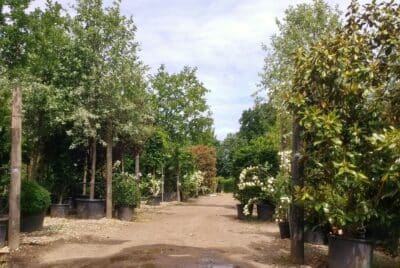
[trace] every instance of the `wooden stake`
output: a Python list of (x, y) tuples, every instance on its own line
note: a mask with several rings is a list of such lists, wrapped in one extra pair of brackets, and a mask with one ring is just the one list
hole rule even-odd
[(91, 151), (92, 157), (92, 163), (91, 172), (90, 191), (90, 199), (94, 199), (95, 195), (95, 179), (96, 167), (97, 149), (97, 141), (95, 137), (92, 142), (92, 153)]
[(18, 84), (14, 84), (12, 94), (12, 109), (11, 132), (11, 177), (9, 193), (9, 213), (8, 236), (8, 242), (10, 250), (14, 250), (18, 249), (20, 241), (19, 242), (20, 226), (20, 204), (21, 182), (21, 149), (22, 127), (22, 95), (20, 86)]

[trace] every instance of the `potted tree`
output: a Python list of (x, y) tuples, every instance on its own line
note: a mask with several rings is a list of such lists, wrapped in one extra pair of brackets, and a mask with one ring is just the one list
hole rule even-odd
[(137, 180), (136, 180), (135, 176), (125, 172), (121, 172), (116, 174), (113, 183), (113, 194), (114, 198), (113, 199), (117, 212), (117, 217), (121, 220), (127, 221), (131, 221), (133, 216), (134, 210), (138, 205), (140, 201), (140, 191)]
[(51, 203), (50, 194), (46, 189), (41, 186), (35, 181), (23, 180), (21, 186), (21, 231), (26, 232), (31, 232), (39, 230), (43, 227), (43, 223), (45, 215), (45, 212)]
[(400, 199), (398, 179), (400, 175), (399, 121), (400, 115), (398, 107), (398, 70), (391, 66), (398, 66), (399, 51), (398, 34), (400, 30), (398, 22), (398, 5), (393, 2), (381, 5), (374, 1), (361, 9), (354, 0), (349, 8), (346, 25), (333, 35), (316, 43), (307, 51), (298, 51), (290, 101), (290, 106), (300, 127), (302, 142), (301, 159), (304, 164), (304, 185), (294, 188), (297, 201), (305, 205), (307, 209), (315, 211), (322, 220), (321, 224), (329, 223), (332, 227), (332, 234), (329, 238), (329, 252), (328, 261), (329, 267), (372, 267), (373, 242), (367, 239), (368, 225), (374, 221), (387, 228), (393, 228), (393, 221), (398, 219), (398, 206)]

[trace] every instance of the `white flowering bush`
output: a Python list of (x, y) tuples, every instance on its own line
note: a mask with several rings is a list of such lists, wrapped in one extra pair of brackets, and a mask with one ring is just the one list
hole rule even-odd
[(198, 195), (199, 191), (203, 189), (201, 188), (206, 186), (203, 185), (204, 181), (204, 173), (200, 171), (197, 171), (192, 174), (186, 174), (183, 178), (183, 180), (181, 186), (181, 190), (182, 192), (186, 197)]
[(152, 174), (148, 174), (148, 178), (150, 176), (149, 184), (149, 188), (150, 192), (151, 193), (153, 197), (157, 197), (160, 194), (161, 190), (161, 180), (157, 179), (156, 177), (151, 175)]
[(250, 204), (261, 203), (274, 205), (274, 195), (275, 189), (274, 184), (276, 179), (270, 175), (268, 167), (256, 166), (251, 166), (242, 170), (242, 171), (239, 177), (239, 181), (237, 185), (237, 190), (234, 195), (236, 199), (240, 201), (241, 204), (245, 204), (244, 210), (244, 214), (248, 215), (249, 213), (248, 209)]
[(276, 222), (288, 222), (289, 207), (291, 202), (291, 198), (288, 196), (282, 196), (277, 200), (277, 204), (275, 210), (275, 218)]

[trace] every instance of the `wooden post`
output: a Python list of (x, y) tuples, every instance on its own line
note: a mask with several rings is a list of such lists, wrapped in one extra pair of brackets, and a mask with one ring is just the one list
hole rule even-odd
[[(293, 262), (300, 265), (304, 264), (304, 210), (303, 206), (295, 202), (294, 196), (292, 194), (292, 199), (293, 201), (290, 210), (290, 218), (291, 240), (291, 257)], [(293, 120), (293, 137), (292, 146), (293, 150), (292, 163), (292, 187), (297, 186), (304, 187), (304, 166), (302, 152), (301, 127), (299, 123), (299, 119), (296, 115)]]
[(109, 127), (107, 135), (107, 139), (106, 144), (107, 142), (106, 153), (106, 218), (111, 219), (112, 217), (112, 165), (112, 132), (111, 127)]
[(92, 142), (92, 153), (91, 151), (92, 157), (92, 163), (91, 172), (90, 191), (90, 199), (94, 199), (95, 193), (95, 179), (96, 167), (97, 149), (97, 141), (95, 137)]
[(18, 84), (14, 84), (12, 94), (12, 109), (11, 132), (11, 177), (9, 193), (9, 213), (8, 236), (8, 243), (10, 250), (14, 250), (18, 249), (20, 241), (19, 242), (20, 224), (20, 203), (21, 181), (21, 149), (22, 127), (22, 95), (20, 86)]

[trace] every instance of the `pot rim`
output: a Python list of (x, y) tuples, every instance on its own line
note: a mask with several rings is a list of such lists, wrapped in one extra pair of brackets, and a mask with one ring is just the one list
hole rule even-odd
[(350, 241), (355, 242), (367, 244), (369, 244), (373, 245), (375, 241), (367, 239), (362, 239), (351, 237), (345, 236), (341, 236), (329, 234), (328, 237), (330, 239), (334, 239)]
[(64, 206), (68, 207), (71, 205), (69, 204), (62, 204), (54, 203), (56, 204), (51, 204), (52, 208), (54, 206), (59, 206), (60, 207)]

